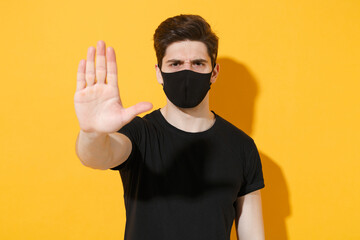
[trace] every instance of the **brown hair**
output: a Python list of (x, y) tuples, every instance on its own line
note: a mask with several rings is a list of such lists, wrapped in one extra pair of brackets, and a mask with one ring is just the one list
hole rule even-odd
[(167, 47), (172, 43), (185, 40), (200, 41), (205, 44), (213, 66), (215, 65), (217, 56), (218, 48), (218, 38), (212, 30), (210, 26), (201, 16), (197, 15), (179, 15), (167, 19), (160, 24), (156, 30), (154, 34), (154, 46), (156, 53), (158, 64), (161, 69), (162, 60), (165, 54)]

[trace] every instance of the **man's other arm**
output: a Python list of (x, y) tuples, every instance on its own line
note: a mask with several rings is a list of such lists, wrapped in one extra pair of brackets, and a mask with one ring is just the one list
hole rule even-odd
[(238, 238), (240, 240), (264, 240), (265, 238), (263, 220), (262, 212), (261, 195), (260, 190), (255, 191), (245, 195), (237, 198), (236, 205), (236, 214), (235, 221)]

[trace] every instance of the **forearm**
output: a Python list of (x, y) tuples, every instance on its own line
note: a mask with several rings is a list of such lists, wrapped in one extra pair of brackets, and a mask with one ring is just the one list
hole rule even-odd
[(112, 157), (111, 145), (110, 140), (109, 134), (104, 133), (86, 132), (80, 130), (76, 142), (76, 153), (83, 165), (93, 168), (98, 169), (107, 169)]
[(261, 220), (261, 224), (260, 222), (258, 222), (255, 224), (250, 224), (245, 228), (244, 224), (242, 227), (238, 227), (237, 233), (238, 235), (238, 239), (241, 240), (265, 240), (264, 231), (263, 225)]
[(256, 191), (248, 194), (242, 197), (239, 197), (237, 203), (237, 215), (236, 220), (237, 232), (239, 240), (264, 240), (265, 238), (262, 211), (261, 196), (260, 189)]

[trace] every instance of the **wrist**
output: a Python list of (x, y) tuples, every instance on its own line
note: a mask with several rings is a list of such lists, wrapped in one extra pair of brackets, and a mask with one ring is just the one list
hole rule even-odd
[(105, 133), (104, 133), (92, 131), (85, 131), (81, 129), (80, 128), (80, 132), (79, 135), (92, 139), (104, 138), (105, 137), (109, 134)]

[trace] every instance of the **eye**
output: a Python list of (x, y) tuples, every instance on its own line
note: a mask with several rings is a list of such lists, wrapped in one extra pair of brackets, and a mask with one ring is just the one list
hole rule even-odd
[(204, 66), (205, 64), (201, 61), (195, 61), (193, 64), (196, 66)]
[(169, 66), (172, 67), (179, 67), (181, 64), (181, 62), (177, 61), (173, 62), (171, 62)]

